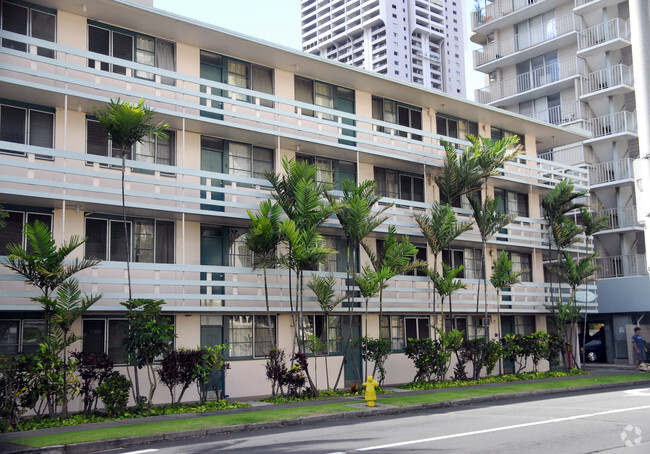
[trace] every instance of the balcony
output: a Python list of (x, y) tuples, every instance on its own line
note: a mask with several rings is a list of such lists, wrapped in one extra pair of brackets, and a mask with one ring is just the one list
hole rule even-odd
[[(520, 21), (525, 17), (530, 17), (543, 12), (551, 10), (559, 5), (566, 2), (566, 0), (495, 0), (479, 10), (471, 11), (472, 29), (484, 36), (490, 33), (497, 28), (503, 29)], [(519, 12), (525, 9), (525, 12)]]
[[(436, 167), (441, 167), (445, 156), (439, 140), (444, 139), (459, 147), (468, 146), (469, 142), (341, 111), (196, 77), (181, 73), (144, 65), (16, 34), (2, 31), (0, 37), (54, 50), (56, 59), (0, 47), (0, 53), (3, 64), (0, 68), (5, 93), (13, 92), (18, 99), (36, 103), (45, 99), (52, 105), (64, 106), (66, 95), (80, 111), (92, 112), (92, 106), (120, 97), (143, 98), (174, 128), (180, 130), (184, 123), (192, 130), (220, 137), (224, 136), (249, 143), (277, 144), (280, 139), (284, 147), (294, 147), (299, 144), (308, 145), (313, 152), (324, 154), (359, 153), (366, 157), (389, 158)], [(570, 175), (582, 189), (587, 185), (587, 172), (523, 155), (504, 167), (502, 176), (495, 177), (551, 188)], [(88, 59), (123, 67), (126, 75), (88, 67)], [(152, 74), (153, 80), (130, 77), (138, 71)], [(173, 79), (173, 86), (159, 83), (163, 79)], [(75, 159), (83, 161), (87, 156), (83, 153)], [(395, 134), (377, 133), (394, 129)], [(16, 145), (3, 142), (2, 148)], [(179, 172), (173, 167), (163, 172)]]
[[(631, 228), (642, 227), (642, 225), (637, 221), (636, 206), (628, 206), (628, 207), (604, 209), (595, 212), (593, 216), (600, 217), (607, 217), (608, 219), (606, 228), (609, 230), (614, 230)], [(601, 234), (608, 232), (605, 230), (597, 233)]]
[(592, 132), (592, 138), (585, 140), (585, 143), (591, 143), (616, 138), (632, 138), (637, 137), (637, 129), (636, 116), (634, 112), (622, 111), (616, 113), (592, 119), (586, 120), (584, 128)]
[(596, 10), (601, 11), (605, 8), (616, 5), (621, 2), (618, 0), (574, 0), (574, 11), (582, 15), (587, 14)]
[[(475, 99), (482, 103), (489, 104), (509, 98), (514, 97), (519, 94), (525, 93), (545, 87), (553, 86), (553, 91), (558, 91), (561, 87), (556, 86), (560, 82), (567, 82), (566, 84), (572, 84), (566, 80), (585, 73), (585, 63), (582, 58), (572, 57), (516, 76), (512, 78), (496, 82), (487, 87), (475, 91)], [(510, 99), (509, 101), (514, 102), (521, 101), (518, 99)], [(539, 96), (544, 95), (540, 92)]]
[(538, 158), (570, 165), (580, 165), (586, 163), (584, 148), (582, 145), (581, 145), (551, 150), (543, 153), (538, 154)]
[(581, 99), (586, 99), (595, 94), (611, 96), (626, 93), (634, 90), (633, 71), (632, 67), (621, 64), (590, 73), (585, 76), (583, 82)]
[(607, 257), (599, 257), (594, 259), (594, 264), (598, 269), (595, 276), (600, 279), (633, 276), (638, 276), (647, 275), (646, 266), (646, 258), (645, 254), (635, 254), (631, 255), (623, 255)]
[[(525, 112), (520, 111), (520, 114), (533, 118), (539, 121), (542, 121), (557, 125), (568, 125), (574, 123), (578, 123), (582, 124), (585, 120), (582, 118), (582, 114), (577, 107), (578, 103), (556, 106), (544, 110)], [(580, 161), (573, 164), (578, 164), (585, 161)]]
[(589, 170), (589, 182), (590, 186), (606, 184), (617, 182), (624, 180), (631, 180), (633, 177), (633, 159), (628, 158), (615, 161), (611, 161), (592, 165)]
[[(523, 53), (520, 60), (545, 52), (553, 47), (561, 47), (561, 43), (555, 43), (547, 49), (543, 44), (552, 42), (573, 32), (578, 32), (581, 28), (581, 18), (574, 14), (569, 14), (552, 20), (530, 29), (525, 33), (521, 33), (505, 40), (497, 40), (489, 43), (481, 49), (473, 51), (474, 65), (476, 69), (481, 68), (481, 71), (489, 71), (493, 69), (492, 67), (487, 65), (494, 62), (499, 59), (507, 57), (514, 54)], [(502, 67), (505, 64), (500, 62)]]
[(586, 56), (596, 52), (604, 52), (616, 50), (630, 45), (630, 34), (628, 21), (625, 21), (619, 18), (616, 18), (581, 31), (578, 35), (578, 54), (582, 56)]

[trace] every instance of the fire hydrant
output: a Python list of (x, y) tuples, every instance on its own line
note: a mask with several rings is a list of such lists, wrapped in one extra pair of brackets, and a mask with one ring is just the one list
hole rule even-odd
[(367, 407), (374, 407), (376, 399), (376, 388), (380, 384), (375, 380), (374, 380), (372, 376), (368, 376), (367, 381), (362, 384), (366, 389), (364, 398), (367, 403)]

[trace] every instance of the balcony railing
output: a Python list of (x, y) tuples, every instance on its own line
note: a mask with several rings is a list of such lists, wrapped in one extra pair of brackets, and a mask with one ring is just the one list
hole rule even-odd
[[(143, 98), (162, 116), (190, 122), (202, 122), (206, 128), (228, 128), (241, 134), (276, 137), (280, 140), (298, 141), (368, 155), (393, 158), (438, 167), (442, 166), (445, 154), (439, 140), (447, 140), (460, 148), (468, 146), (469, 142), (341, 111), (179, 73), (90, 52), (13, 33), (2, 31), (0, 37), (53, 50), (57, 54), (54, 59), (1, 47), (0, 54), (3, 64), (0, 68), (0, 74), (6, 87), (30, 87), (49, 94), (85, 100), (92, 105), (120, 97)], [(573, 178), (577, 187), (586, 188), (588, 174), (582, 170), (522, 155), (505, 165), (501, 175), (496, 177), (551, 188), (567, 177)], [(88, 60), (116, 65), (125, 68), (126, 75), (102, 70), (87, 66)], [(153, 74), (154, 81), (132, 77), (138, 71)], [(160, 84), (161, 78), (172, 79), (173, 85)], [(385, 131), (394, 130), (395, 134), (379, 133)]]
[(640, 226), (640, 224), (637, 219), (636, 206), (629, 206), (627, 207), (606, 209), (600, 210), (595, 212), (595, 216), (600, 217), (607, 216), (607, 229), (616, 229), (629, 227)]
[(633, 178), (633, 160), (629, 158), (615, 161), (611, 161), (592, 165), (589, 170), (589, 179), (590, 185), (602, 184)]
[(579, 51), (610, 41), (618, 39), (630, 40), (630, 34), (628, 21), (623, 20), (619, 18), (616, 18), (581, 31), (578, 36), (578, 49)]
[(557, 125), (581, 121), (581, 114), (576, 107), (577, 103), (567, 105), (555, 106), (545, 110), (527, 112), (525, 111), (519, 112), (522, 114), (540, 121), (544, 121), (553, 124)]
[(472, 27), (475, 29), (487, 23), (502, 17), (513, 12), (544, 0), (496, 0), (485, 7), (472, 12)]
[(637, 129), (636, 116), (634, 112), (622, 111), (613, 114), (587, 120), (585, 124), (586, 129), (592, 132), (592, 139), (623, 133), (635, 133)]
[(620, 64), (615, 66), (590, 73), (585, 76), (583, 87), (583, 95), (593, 93), (623, 84), (633, 86), (633, 71), (631, 67)]
[(594, 260), (594, 265), (599, 268), (596, 272), (596, 278), (610, 278), (630, 276), (636, 276), (647, 275), (646, 258), (645, 254), (634, 254), (632, 255), (625, 255), (605, 257), (599, 257)]
[(582, 58), (573, 57), (547, 65), (502, 81), (496, 82), (485, 88), (476, 91), (476, 98), (479, 102), (488, 103), (555, 83), (570, 77), (584, 74), (586, 65)]
[(568, 14), (529, 29), (527, 33), (521, 33), (509, 39), (493, 41), (482, 48), (474, 51), (474, 65), (477, 67), (498, 59), (554, 39), (558, 37), (574, 31), (579, 31), (581, 28), (581, 21), (580, 17), (574, 14)]
[(538, 158), (570, 165), (579, 165), (586, 162), (584, 150), (582, 145), (552, 150), (538, 154)]

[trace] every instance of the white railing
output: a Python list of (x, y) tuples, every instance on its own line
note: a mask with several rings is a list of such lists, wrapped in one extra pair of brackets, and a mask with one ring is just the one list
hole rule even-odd
[(572, 57), (545, 66), (492, 84), (485, 88), (476, 91), (477, 95), (476, 98), (479, 102), (488, 103), (511, 96), (555, 83), (573, 76), (585, 74), (586, 65), (584, 60), (576, 57)]
[(591, 166), (589, 170), (589, 179), (590, 185), (603, 184), (632, 178), (633, 174), (633, 160), (629, 158), (596, 164)]
[(634, 112), (623, 111), (612, 114), (587, 120), (585, 123), (585, 127), (592, 132), (592, 138), (597, 138), (625, 132), (635, 133), (637, 128), (636, 123), (636, 117)]
[(605, 216), (608, 218), (607, 223), (607, 229), (616, 229), (635, 226), (639, 226), (640, 225), (637, 219), (636, 206), (627, 206), (629, 207), (613, 208), (600, 210), (595, 212), (595, 217), (601, 217)]
[(590, 73), (585, 76), (582, 95), (592, 93), (622, 84), (633, 85), (633, 71), (631, 67), (620, 64), (615, 66)]
[(566, 148), (556, 149), (539, 154), (538, 157), (544, 159), (569, 165), (577, 165), (585, 163), (585, 156), (584, 149), (582, 145), (575, 146)]
[(581, 31), (578, 36), (578, 51), (582, 50), (616, 39), (630, 39), (629, 25), (628, 22), (619, 18), (616, 18)]
[(539, 2), (543, 2), (545, 0), (496, 0), (485, 7), (472, 12), (472, 26), (474, 29), (487, 23), (505, 16), (513, 12), (527, 7)]
[[(94, 53), (13, 33), (2, 31), (0, 37), (54, 50), (57, 56), (53, 59), (1, 47), (0, 54), (3, 64), (0, 68), (0, 76), (5, 84), (26, 87), (46, 93), (61, 94), (88, 101), (91, 105), (107, 102), (112, 98), (124, 97), (137, 99), (144, 98), (163, 117), (192, 122), (198, 121), (210, 127), (225, 127), (244, 132), (249, 135), (270, 136), (358, 153), (414, 162), (436, 167), (442, 166), (445, 154), (439, 140), (444, 139), (460, 148), (468, 146), (469, 142), (341, 111), (213, 81)], [(523, 155), (504, 167), (503, 174), (497, 177), (550, 188), (569, 176), (575, 180), (577, 186), (586, 187), (587, 175), (583, 170), (561, 165), (555, 165)], [(127, 76), (86, 66), (89, 59), (126, 68)], [(154, 81), (129, 77), (137, 71), (153, 74)], [(172, 79), (173, 85), (160, 84), (161, 78)], [(383, 131), (395, 131), (395, 134), (380, 133)]]
[(605, 257), (599, 257), (594, 260), (594, 265), (599, 268), (596, 272), (596, 278), (611, 278), (629, 276), (638, 276), (647, 274), (646, 261), (646, 256), (643, 254), (634, 254), (630, 255), (624, 255)]
[(489, 43), (481, 49), (474, 51), (474, 65), (477, 67), (490, 62), (496, 59), (501, 58), (551, 40), (568, 33), (581, 30), (581, 17), (572, 13), (549, 21), (538, 26), (534, 27), (524, 34), (522, 33), (505, 40), (499, 40)]
[(574, 5), (575, 8), (577, 8), (584, 5), (599, 0), (575, 0)]
[(540, 121), (544, 121), (553, 124), (557, 125), (574, 122), (580, 120), (580, 113), (576, 107), (576, 104), (572, 104), (568, 105), (564, 105), (552, 107), (548, 109), (540, 111), (536, 111), (527, 113), (521, 112), (522, 114)]

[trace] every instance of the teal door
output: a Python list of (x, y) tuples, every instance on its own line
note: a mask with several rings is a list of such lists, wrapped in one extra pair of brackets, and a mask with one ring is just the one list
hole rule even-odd
[(357, 339), (361, 338), (361, 317), (355, 314), (352, 318), (352, 323), (349, 327), (349, 318), (346, 316), (342, 317), (342, 327), (343, 339), (347, 340), (350, 333), (352, 340), (344, 359), (344, 374), (345, 386), (349, 387), (354, 384), (358, 385), (366, 380), (362, 376), (362, 367), (361, 350), (355, 344)]
[[(355, 110), (354, 91), (338, 87), (337, 92), (336, 109), (344, 112), (354, 114)], [(350, 129), (342, 129), (343, 136), (356, 137), (355, 131)], [(339, 143), (346, 145), (355, 146), (357, 142), (350, 140), (339, 139)], [(342, 118), (342, 123), (348, 125), (355, 126), (355, 121), (348, 118)]]
[[(505, 337), (508, 334), (515, 334), (515, 323), (514, 316), (501, 316), (501, 338)], [(504, 374), (512, 374), (515, 372), (514, 368), (514, 364), (512, 361), (504, 359)]]
[[(224, 173), (224, 164), (223, 151), (221, 150), (204, 147), (202, 145), (201, 152), (201, 170), (219, 173)], [(217, 192), (201, 191), (201, 198), (204, 199), (216, 201), (224, 201), (224, 194), (221, 192)], [(215, 187), (223, 187), (223, 180), (212, 178), (201, 177), (201, 185), (207, 185), (209, 179), (209, 185)], [(212, 211), (224, 211), (224, 206), (218, 206), (206, 204), (202, 204), (200, 209)]]
[[(200, 341), (201, 347), (213, 347), (217, 345), (225, 344), (223, 321), (223, 316), (219, 315), (208, 315), (206, 316), (201, 316)], [(221, 398), (225, 397), (225, 372), (220, 370), (213, 373), (210, 380), (207, 385), (208, 391), (208, 397), (213, 398)]]
[[(201, 225), (200, 255), (201, 265), (220, 266), (224, 266), (224, 246), (223, 231), (221, 227), (213, 226)], [(200, 277), (201, 281), (210, 282), (210, 285), (202, 285), (200, 289), (201, 294), (206, 295), (206, 298), (201, 301), (201, 306), (223, 306), (223, 299), (212, 297), (208, 295), (224, 295), (224, 286), (214, 285), (214, 282), (223, 281), (225, 277), (224, 273), (208, 272), (201, 272)]]
[[(206, 79), (220, 83), (222, 82), (222, 67), (216, 65), (215, 63), (220, 62), (221, 58), (209, 58), (212, 56), (202, 53), (201, 57), (200, 72), (200, 77)], [(205, 98), (201, 98), (200, 103), (204, 106), (208, 106), (220, 110), (224, 107), (222, 102)], [(202, 93), (206, 93), (218, 96), (222, 96), (222, 90), (207, 86), (201, 85), (200, 89)], [(223, 120), (223, 115), (212, 111), (201, 111), (201, 116), (219, 120)]]

